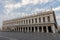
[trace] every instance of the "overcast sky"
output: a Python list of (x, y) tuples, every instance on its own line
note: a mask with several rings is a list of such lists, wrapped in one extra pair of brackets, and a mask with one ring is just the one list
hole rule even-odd
[(41, 11), (50, 10), (51, 8), (52, 6), (52, 8), (55, 12), (58, 25), (60, 25), (60, 0), (0, 0), (0, 28), (2, 25), (3, 20), (7, 20), (20, 17), (28, 16), (32, 14), (36, 14), (36, 13)]

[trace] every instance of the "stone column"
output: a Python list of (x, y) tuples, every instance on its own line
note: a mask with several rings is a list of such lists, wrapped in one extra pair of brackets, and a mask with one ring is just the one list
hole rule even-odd
[(44, 32), (43, 27), (42, 25), (42, 32)]
[(26, 31), (26, 26), (25, 28), (25, 33)]
[(27, 27), (27, 32), (29, 32), (29, 27)]
[(47, 34), (48, 32), (48, 26), (46, 26)]
[(22, 28), (20, 26), (20, 32), (22, 32)]
[(55, 27), (55, 25), (51, 25), (53, 26), (51, 27), (54, 34), (56, 32)]
[(39, 31), (39, 26), (38, 28), (38, 33)]
[(32, 27), (29, 28), (31, 29), (30, 32), (32, 32)]
[(23, 31), (23, 26), (22, 28), (22, 33)]
[(34, 28), (34, 33), (35, 31), (35, 26)]
[(21, 31), (21, 26), (20, 28), (20, 33)]

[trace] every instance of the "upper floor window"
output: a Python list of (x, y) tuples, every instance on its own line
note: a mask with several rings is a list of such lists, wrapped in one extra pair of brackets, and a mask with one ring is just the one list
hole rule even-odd
[(45, 17), (43, 17), (43, 22), (45, 22)]
[(16, 23), (18, 24), (18, 20)]
[(24, 23), (25, 25), (25, 21), (24, 19)]
[(31, 21), (30, 20), (29, 18), (29, 25)]
[(23, 21), (21, 21), (21, 24), (23, 24)]
[(20, 25), (20, 20), (19, 23)]
[(26, 25), (28, 22), (28, 20), (26, 20)]
[(41, 18), (39, 18), (39, 24), (41, 22)]
[(33, 19), (32, 18), (32, 23), (34, 23)]
[(35, 23), (37, 23), (37, 18), (35, 18)]
[(47, 17), (48, 21), (49, 23), (50, 21), (50, 16)]

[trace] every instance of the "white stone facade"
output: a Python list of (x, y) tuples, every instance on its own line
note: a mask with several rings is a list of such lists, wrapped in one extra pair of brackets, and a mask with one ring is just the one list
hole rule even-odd
[(3, 28), (2, 26), (3, 30), (4, 31), (11, 31), (24, 32), (42, 32), (51, 33), (49, 32), (54, 33), (56, 33), (57, 27), (56, 19), (55, 16), (54, 11), (46, 11), (48, 12), (43, 12), (36, 15), (32, 15), (27, 17), (14, 19), (5, 21), (3, 23)]

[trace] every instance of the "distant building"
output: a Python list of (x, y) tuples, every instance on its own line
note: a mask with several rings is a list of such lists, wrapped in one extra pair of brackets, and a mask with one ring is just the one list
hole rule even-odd
[(58, 26), (58, 30), (60, 30), (60, 26)]
[(46, 11), (48, 12), (37, 13), (39, 14), (28, 16), (29, 17), (18, 18), (10, 20), (3, 21), (3, 28), (2, 26), (3, 31), (11, 31), (24, 32), (39, 32), (52, 33), (56, 33), (57, 31), (57, 24), (56, 20), (55, 13), (54, 11)]
[(58, 26), (58, 31), (60, 34), (60, 26)]

